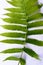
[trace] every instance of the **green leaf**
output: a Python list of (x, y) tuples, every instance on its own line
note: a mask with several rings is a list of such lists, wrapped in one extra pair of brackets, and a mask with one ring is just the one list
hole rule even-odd
[(8, 57), (3, 61), (10, 60), (14, 60), (18, 61), (19, 59), (19, 58), (12, 56)]
[(22, 52), (22, 48), (11, 48), (13, 49), (8, 49), (1, 52), (0, 53), (15, 53)]
[(21, 2), (22, 0), (17, 1), (19, 0), (15, 0), (9, 1), (7, 0), (7, 2), (14, 6), (19, 7), (21, 6)]
[[(32, 15), (34, 13), (40, 10), (41, 6), (39, 6), (37, 0), (25, 0), (27, 1), (24, 0), (23, 5), (23, 10), (25, 5), (25, 12), (27, 15), (28, 16)], [(30, 21), (32, 19), (27, 19)], [(39, 13), (41, 12), (37, 12)], [(42, 14), (40, 14), (40, 15), (41, 15)], [(37, 16), (38, 16), (38, 15), (37, 14)], [(29, 17), (29, 18), (30, 18), (31, 17)]]
[[(35, 2), (34, 5), (26, 8), (26, 11), (28, 15), (31, 15), (37, 11), (38, 11), (38, 7), (39, 8), (36, 4), (35, 6)], [(29, 4), (28, 3), (28, 5), (29, 5)]]
[[(23, 38), (23, 40), (5, 39), (5, 40), (0, 41), (0, 42), (4, 42), (4, 43), (10, 43), (10, 44), (14, 44), (17, 43), (17, 44), (24, 44), (25, 45), (24, 43), (30, 43), (30, 44), (33, 44), (38, 46), (43, 46), (43, 41), (40, 41), (35, 39), (27, 39), (27, 37), (28, 35), (36, 35), (37, 34), (38, 35), (38, 34), (43, 34), (43, 29), (31, 30), (31, 31), (30, 30), (28, 31), (28, 28), (32, 28), (33, 27), (43, 26), (43, 22), (40, 21), (39, 22), (35, 22), (30, 24), (30, 23), (28, 24), (28, 22), (34, 21), (33, 20), (41, 19), (43, 17), (43, 14), (40, 13), (40, 8), (41, 6), (39, 6), (37, 0), (11, 0), (11, 1), (9, 1), (7, 0), (7, 2), (13, 6), (12, 8), (6, 8), (5, 10), (8, 10), (10, 13), (3, 14), (9, 17), (8, 18), (3, 18), (3, 21), (7, 22), (8, 24), (20, 24), (20, 25), (25, 25), (25, 27), (23, 26), (21, 27), (21, 26), (17, 26), (17, 25), (2, 25), (2, 27), (9, 30), (13, 30), (12, 32), (5, 32), (5, 33), (2, 33), (0, 34), (1, 36), (10, 37), (10, 38)], [(18, 53), (18, 52), (23, 52), (23, 51), (32, 57), (34, 57), (34, 58), (39, 59), (39, 57), (38, 54), (35, 53), (36, 52), (29, 48), (25, 48), (24, 46), (23, 48), (11, 48), (11, 49), (8, 49), (1, 52), (0, 53)], [(20, 60), (21, 65), (25, 65), (26, 63), (24, 59), (22, 59), (22, 56), (20, 58), (16, 58), (16, 57), (11, 56), (5, 59), (5, 60)], [(17, 32), (15, 33), (15, 32), (13, 32), (14, 30), (26, 32), (25, 33), (19, 33)], [(41, 23), (40, 23), (41, 22)], [(24, 39), (25, 39), (25, 40)]]
[(17, 40), (11, 39), (8, 39), (0, 41), (1, 42), (9, 44), (25, 44), (25, 40)]
[(26, 18), (25, 14), (15, 13), (7, 13), (3, 15), (6, 15), (12, 18), (17, 19), (17, 18), (20, 19), (26, 19)]
[(26, 62), (25, 61), (23, 58), (19, 58), (12, 56), (8, 57), (3, 61), (9, 60), (13, 60), (17, 61), (20, 60), (20, 64), (23, 65), (25, 65)]
[(25, 52), (32, 57), (37, 58), (35, 59), (39, 59), (39, 58), (38, 54), (34, 53), (36, 52), (34, 51), (33, 50), (28, 48), (24, 48), (24, 52)]
[[(19, 2), (15, 0), (11, 1), (6, 1), (9, 3), (14, 6), (19, 7), (17, 6), (21, 7), (21, 8), (23, 11), (24, 13), (24, 7), (25, 5), (25, 10), (28, 15), (38, 10), (39, 7), (37, 3), (37, 0), (33, 1), (35, 0), (32, 1), (32, 0), (29, 1), (29, 0), (24, 1), (26, 0), (23, 1), (21, 0)], [(31, 2), (32, 2), (32, 3), (31, 4)], [(23, 4), (23, 5), (22, 6), (22, 4)], [(28, 6), (30, 7), (27, 7)], [(8, 9), (7, 8), (7, 10), (8, 10)]]
[(5, 10), (7, 10), (14, 13), (14, 12), (17, 13), (24, 13), (23, 9), (21, 8), (5, 8)]
[(34, 35), (43, 34), (43, 29), (36, 29), (38, 30), (34, 30), (28, 31), (27, 35)]
[(36, 27), (43, 26), (43, 21), (36, 21), (38, 22), (33, 22), (28, 24), (28, 28)]
[(30, 21), (40, 19), (43, 17), (43, 14), (39, 13), (35, 13), (37, 14), (33, 14), (29, 16), (27, 21), (29, 22)]
[(25, 65), (26, 63), (24, 59), (20, 58), (20, 63), (21, 65)]
[(22, 31), (26, 32), (26, 27), (14, 25), (2, 25), (3, 28), (10, 30), (15, 30)]
[(27, 25), (25, 24), (27, 23), (25, 19), (22, 19), (18, 18), (20, 19), (16, 18), (3, 18), (3, 21), (10, 23), (21, 24)]
[(18, 32), (14, 33), (16, 32), (8, 32), (4, 33), (0, 34), (0, 35), (8, 37), (12, 37), (15, 38), (13, 37), (17, 38), (18, 37), (25, 38), (25, 34), (21, 33), (16, 33)]
[(34, 39), (29, 39), (31, 38), (27, 39), (27, 41), (25, 42), (32, 44), (39, 46), (43, 46), (43, 41), (38, 40)]

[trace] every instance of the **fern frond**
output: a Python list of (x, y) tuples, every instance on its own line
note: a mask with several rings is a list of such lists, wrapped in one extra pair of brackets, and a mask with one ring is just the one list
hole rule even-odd
[[(30, 35), (38, 35), (38, 34), (43, 34), (43, 29), (36, 29), (36, 30), (32, 30), (30, 31), (29, 28), (33, 28), (33, 27), (40, 27), (40, 26), (43, 26), (43, 21), (36, 21), (36, 22), (28, 23), (34, 20), (38, 20), (41, 19), (43, 17), (43, 15), (40, 13), (40, 8), (41, 6), (38, 5), (38, 1), (37, 0), (11, 0), (11, 1), (9, 1), (7, 0), (7, 2), (13, 6), (13, 8), (5, 8), (5, 10), (9, 11), (10, 13), (3, 14), (9, 17), (9, 18), (3, 18), (3, 21), (4, 21), (11, 24), (11, 25), (8, 25), (6, 24), (6, 25), (2, 25), (3, 28), (7, 30), (11, 30), (12, 32), (5, 32), (5, 33), (2, 33), (0, 34), (1, 36), (9, 37), (7, 39), (4, 40), (1, 40), (0, 42), (2, 42), (7, 44), (20, 44), (23, 45), (23, 48), (13, 48), (13, 49), (8, 49), (1, 52), (0, 53), (18, 53), (18, 52), (22, 52), (21, 56), (20, 56), (20, 58), (15, 57), (11, 56), (5, 59), (5, 60), (19, 60), (19, 63), (21, 63), (21, 65), (25, 65), (26, 64), (26, 61), (24, 59), (22, 59), (23, 52), (27, 53), (29, 55), (34, 58), (39, 59), (39, 55), (34, 51), (32, 49), (29, 48), (26, 48), (25, 44), (26, 45), (26, 43), (33, 44), (33, 45), (37, 45), (37, 46), (43, 46), (43, 41), (40, 41), (35, 39), (28, 38), (28, 36), (30, 36)], [(10, 38), (23, 38), (22, 40), (10, 39)], [(18, 32), (15, 33), (15, 32), (12, 31), (22, 31), (19, 33)], [(12, 22), (13, 24), (17, 24), (17, 25), (12, 25)], [(21, 32), (24, 32), (24, 33), (21, 33)], [(24, 41), (23, 39), (25, 39)], [(9, 39), (8, 39), (9, 38)], [(19, 64), (18, 64), (19, 65)]]

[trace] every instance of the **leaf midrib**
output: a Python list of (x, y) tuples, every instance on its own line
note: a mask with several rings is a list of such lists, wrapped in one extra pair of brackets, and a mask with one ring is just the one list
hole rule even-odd
[[(22, 53), (21, 54), (20, 58), (22, 58), (23, 53), (25, 46), (27, 38), (28, 26), (28, 14), (27, 16), (25, 5), (24, 0), (22, 0), (22, 4), (23, 2), (22, 6), (23, 4), (25, 15), (27, 24), (26, 22), (26, 30), (25, 41)], [(19, 65), (20, 61), (19, 59), (18, 65)]]

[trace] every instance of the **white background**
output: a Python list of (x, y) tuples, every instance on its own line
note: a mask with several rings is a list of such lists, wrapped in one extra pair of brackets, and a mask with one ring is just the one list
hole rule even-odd
[[(43, 65), (43, 47), (38, 47), (39, 46), (29, 45), (30, 48), (31, 48), (39, 54), (39, 57), (40, 57), (41, 61), (34, 59), (34, 58), (32, 58), (30, 56), (27, 55), (26, 58), (27, 59), (27, 65)], [(6, 0), (0, 0), (0, 25), (2, 25), (2, 24), (7, 24), (1, 19), (2, 17), (6, 17), (6, 16), (3, 16), (4, 13), (8, 12), (3, 9), (7, 7), (13, 7), (7, 3)], [(15, 61), (5, 61), (5, 62), (1, 61), (6, 58), (6, 57), (9, 56), (10, 54), (0, 54), (0, 65), (17, 65), (17, 63)], [(5, 49), (14, 47), (14, 45), (4, 44), (3, 43), (0, 43), (0, 51), (4, 50)], [(35, 36), (35, 37), (33, 36), (33, 38), (36, 38), (40, 40), (43, 40), (43, 35), (40, 36), (40, 39), (39, 36)], [(5, 30), (0, 26), (0, 33), (4, 32)], [(40, 0), (38, 1), (39, 2), (39, 4), (43, 4), (43, 0)], [(0, 40), (4, 39), (5, 38), (0, 36)], [(41, 8), (41, 12), (43, 13), (42, 9), (43, 10), (43, 7)], [(11, 55), (14, 55), (14, 54), (11, 54)], [(40, 2), (39, 1), (40, 1)], [(16, 47), (16, 46), (15, 46)], [(19, 46), (20, 47), (20, 46)], [(21, 46), (22, 47), (22, 46)], [(19, 55), (19, 54), (18, 54)]]

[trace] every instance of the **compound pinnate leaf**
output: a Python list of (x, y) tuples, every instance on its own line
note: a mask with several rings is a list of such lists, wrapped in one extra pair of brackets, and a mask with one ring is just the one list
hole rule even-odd
[[(0, 53), (15, 53), (22, 52), (23, 55), (23, 51), (29, 55), (34, 58), (39, 59), (39, 57), (37, 53), (36, 54), (34, 50), (33, 52), (33, 50), (29, 48), (25, 48), (25, 45), (26, 43), (33, 44), (39, 46), (43, 46), (43, 41), (38, 40), (34, 39), (27, 38), (27, 36), (32, 35), (34, 35), (43, 34), (43, 29), (29, 30), (28, 28), (38, 27), (43, 26), (43, 21), (37, 21), (36, 20), (38, 20), (42, 18), (43, 16), (43, 14), (40, 13), (40, 8), (42, 7), (38, 5), (38, 1), (36, 0), (13, 0), (9, 1), (7, 0), (8, 3), (14, 7), (8, 8), (6, 8), (4, 9), (10, 12), (3, 14), (9, 17), (7, 18), (3, 18), (3, 21), (7, 22), (9, 25), (5, 24), (7, 25), (2, 25), (3, 28), (7, 30), (12, 31), (12, 32), (5, 32), (0, 34), (2, 36), (8, 37), (6, 38), (8, 39), (0, 40), (0, 42), (11, 44), (16, 44), (14, 43), (19, 44), (20, 44), (24, 45), (23, 48), (15, 48), (4, 50), (1, 52)], [(22, 54), (20, 58), (19, 58), (11, 56), (5, 59), (6, 60), (18, 60), (21, 62), (18, 62), (22, 65), (26, 65), (26, 63), (24, 59), (22, 59)], [(18, 31), (26, 32), (25, 33), (21, 33), (15, 32), (17, 33), (13, 32), (15, 30)], [(16, 40), (12, 39), (9, 38), (11, 38), (23, 38), (23, 40), (18, 39), (20, 40), (18, 40), (14, 39)], [(31, 20), (32, 22), (34, 19), (36, 22), (33, 22), (31, 24)], [(17, 25), (12, 25), (12, 24), (16, 24)], [(30, 22), (30, 23), (29, 24), (29, 22)], [(18, 27), (18, 25), (19, 25), (19, 26)], [(24, 41), (24, 39), (25, 39), (25, 40)]]

